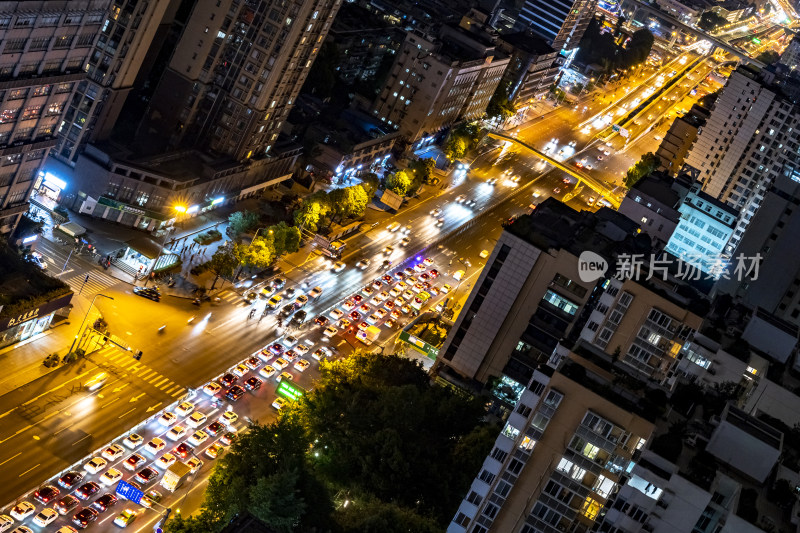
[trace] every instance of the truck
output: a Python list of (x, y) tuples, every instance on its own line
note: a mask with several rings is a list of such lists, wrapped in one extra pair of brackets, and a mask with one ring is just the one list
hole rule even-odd
[(370, 345), (379, 337), (380, 333), (380, 329), (375, 326), (370, 326), (364, 330), (359, 330), (356, 334), (356, 338), (366, 345)]
[(166, 471), (160, 483), (162, 487), (171, 492), (174, 492), (192, 472), (191, 467), (180, 461), (175, 461)]

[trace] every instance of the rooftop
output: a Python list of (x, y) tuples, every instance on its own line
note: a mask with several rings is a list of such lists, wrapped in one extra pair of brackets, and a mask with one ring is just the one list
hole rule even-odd
[(554, 54), (557, 52), (544, 39), (531, 33), (525, 32), (516, 32), (518, 33), (504, 34), (499, 39), (525, 52), (536, 55)]
[(635, 197), (635, 191), (642, 193), (666, 206), (673, 208), (677, 208), (680, 204), (681, 198), (677, 191), (672, 188), (673, 179), (665, 173), (659, 172), (655, 172), (638, 181), (627, 195), (630, 197)]
[(47, 275), (35, 265), (26, 261), (6, 245), (2, 245), (0, 249), (0, 317), (14, 316), (20, 312), (40, 305), (46, 302), (70, 293), (71, 289), (67, 284), (56, 278)]

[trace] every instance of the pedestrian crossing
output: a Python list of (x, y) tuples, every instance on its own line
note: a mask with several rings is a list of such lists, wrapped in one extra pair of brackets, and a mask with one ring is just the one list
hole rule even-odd
[(97, 271), (92, 270), (87, 272), (73, 275), (62, 280), (67, 283), (77, 295), (79, 293), (85, 296), (90, 296), (98, 293), (121, 282), (117, 279)]
[(91, 355), (96, 364), (101, 367), (105, 364), (110, 364), (130, 378), (134, 377), (146, 383), (173, 398), (183, 395), (186, 391), (185, 387), (174, 382), (141, 362), (134, 359), (130, 352), (122, 351), (114, 347), (106, 347)]
[(232, 303), (238, 303), (243, 301), (243, 297), (238, 293), (230, 289), (226, 289), (219, 293), (215, 296), (218, 297), (222, 300)]

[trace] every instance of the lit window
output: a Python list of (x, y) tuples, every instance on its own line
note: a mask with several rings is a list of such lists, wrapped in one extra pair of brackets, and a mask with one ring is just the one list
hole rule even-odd
[(519, 446), (519, 448), (527, 451), (531, 451), (534, 447), (536, 443), (536, 441), (527, 436), (525, 436), (522, 440)]
[(599, 503), (591, 498), (586, 498), (586, 499), (582, 507), (582, 514), (590, 520), (594, 520), (597, 516), (601, 507)]
[(509, 424), (507, 424), (502, 433), (505, 436), (509, 438), (514, 439), (520, 434), (520, 430), (516, 428)]

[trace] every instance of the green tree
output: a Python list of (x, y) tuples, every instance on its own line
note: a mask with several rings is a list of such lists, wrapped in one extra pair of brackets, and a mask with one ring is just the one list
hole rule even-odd
[(433, 172), (436, 167), (436, 163), (434, 159), (430, 158), (425, 158), (423, 159), (417, 159), (410, 162), (408, 166), (408, 170), (411, 170), (420, 183), (432, 184)]
[(624, 67), (629, 67), (637, 65), (645, 61), (649, 55), (654, 43), (654, 36), (648, 29), (643, 28), (633, 33), (632, 37), (628, 43), (623, 56)]
[(386, 188), (402, 197), (406, 195), (412, 184), (412, 179), (406, 171), (401, 170), (389, 175), (386, 179)]
[(202, 512), (189, 517), (185, 517), (178, 513), (173, 513), (166, 524), (165, 529), (166, 533), (216, 533), (219, 529), (219, 525), (208, 512)]
[(277, 255), (275, 250), (274, 243), (270, 235), (264, 236), (260, 235), (249, 244), (239, 244), (234, 249), (234, 253), (236, 257), (242, 265), (254, 268), (261, 269), (265, 268), (272, 264)]
[(232, 232), (238, 235), (249, 231), (257, 226), (259, 222), (259, 218), (257, 213), (250, 211), (237, 211), (228, 216), (228, 226)]
[(509, 100), (509, 88), (510, 82), (501, 82), (497, 87), (486, 109), (486, 113), (489, 118), (498, 118), (503, 120), (512, 117), (516, 112), (516, 110)]
[(639, 162), (638, 162), (628, 170), (624, 179), (624, 183), (627, 188), (633, 187), (637, 182), (657, 169), (660, 164), (660, 159), (655, 154), (648, 152), (643, 155)]
[(767, 50), (757, 55), (756, 60), (760, 61), (766, 65), (770, 65), (777, 62), (779, 60), (780, 56), (776, 51), (772, 50)]
[(280, 532), (289, 532), (294, 531), (297, 524), (299, 524), (306, 510), (306, 503), (298, 487), (299, 475), (296, 470), (281, 470), (269, 476), (259, 478), (255, 485), (249, 493), (253, 503), (250, 509), (254, 516), (269, 526)]
[(411, 509), (392, 503), (373, 499), (359, 498), (336, 512), (335, 519), (343, 533), (440, 533), (442, 528), (434, 519), (421, 516)]
[(720, 27), (727, 25), (728, 23), (727, 19), (711, 11), (705, 11), (702, 15), (698, 23), (697, 22), (698, 27), (705, 31), (712, 31)]
[(239, 264), (239, 260), (234, 253), (232, 247), (219, 247), (206, 264), (207, 269), (215, 275), (211, 288), (213, 289), (220, 276), (224, 276), (228, 277), (232, 275), (234, 271)]
[(380, 181), (378, 177), (375, 173), (366, 173), (361, 175), (362, 186), (370, 199), (374, 196), (378, 189), (380, 184)]
[(467, 144), (463, 137), (451, 134), (448, 138), (443, 148), (443, 151), (448, 160), (453, 161), (461, 158), (465, 155), (467, 148)]

